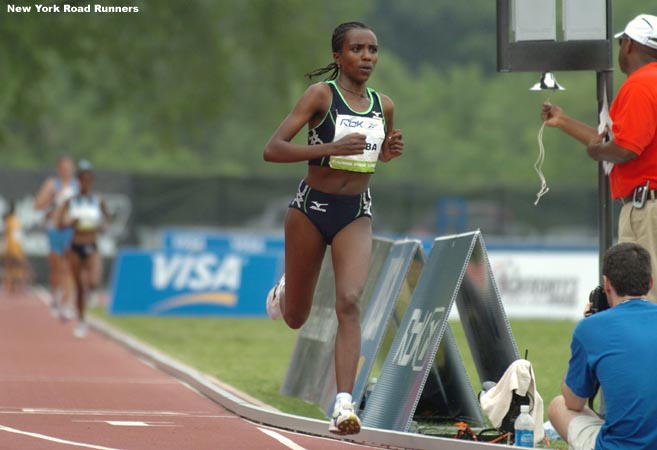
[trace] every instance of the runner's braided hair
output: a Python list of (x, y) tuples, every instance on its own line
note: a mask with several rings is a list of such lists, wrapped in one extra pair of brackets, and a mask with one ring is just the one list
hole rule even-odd
[[(336, 53), (341, 51), (343, 46), (346, 34), (350, 29), (365, 29), (373, 31), (371, 27), (361, 22), (352, 21), (354, 22), (346, 22), (339, 25), (334, 29), (332, 37), (332, 52)], [(306, 79), (311, 79), (316, 76), (319, 76), (331, 72), (326, 80), (333, 80), (337, 78), (340, 69), (336, 63), (333, 62), (328, 65), (314, 70), (305, 74)]]

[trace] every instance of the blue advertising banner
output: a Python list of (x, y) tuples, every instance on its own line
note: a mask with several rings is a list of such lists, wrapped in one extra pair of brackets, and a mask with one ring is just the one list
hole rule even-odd
[(284, 235), (279, 235), (255, 233), (225, 232), (212, 231), (183, 228), (175, 228), (162, 231), (162, 248), (180, 251), (228, 251), (251, 254), (284, 253)]
[(267, 294), (280, 275), (282, 259), (279, 253), (248, 254), (244, 253), (215, 251), (185, 252), (167, 249), (159, 251), (124, 250), (119, 253), (115, 263), (112, 281), (110, 314), (189, 315), (262, 316), (266, 316), (265, 299)]

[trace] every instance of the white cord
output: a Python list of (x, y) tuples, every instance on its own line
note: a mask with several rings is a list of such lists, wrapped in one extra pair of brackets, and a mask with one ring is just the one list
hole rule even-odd
[(543, 134), (545, 127), (545, 121), (541, 126), (538, 133), (539, 155), (537, 160), (534, 165), (534, 168), (538, 175), (541, 181), (541, 188), (537, 194), (536, 200), (534, 203), (535, 207), (539, 202), (541, 197), (546, 194), (550, 190), (548, 189), (546, 179), (542, 171), (542, 167), (545, 157), (545, 151), (543, 143)]

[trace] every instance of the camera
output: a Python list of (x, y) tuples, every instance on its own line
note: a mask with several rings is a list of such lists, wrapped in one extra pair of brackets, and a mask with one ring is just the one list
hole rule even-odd
[(589, 296), (589, 301), (591, 306), (587, 315), (591, 315), (599, 312), (609, 308), (606, 294), (602, 286), (598, 286), (592, 290)]

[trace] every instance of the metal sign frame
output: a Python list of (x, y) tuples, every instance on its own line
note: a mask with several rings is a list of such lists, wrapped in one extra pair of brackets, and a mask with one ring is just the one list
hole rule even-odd
[[(517, 349), (494, 280), (481, 234), (477, 231), (469, 233), (436, 239), (389, 352), (386, 358), (376, 387), (369, 398), (362, 415), (363, 426), (399, 431), (408, 431), (429, 374), (433, 368), (437, 353), (443, 338), (448, 335), (448, 317), (453, 304), (457, 302), (461, 322), (464, 326), (470, 347), (476, 363), (480, 381), (498, 381), (506, 368), (519, 357)], [(474, 397), (474, 392), (470, 386), (470, 397)]]
[[(412, 300), (417, 283), (423, 275), (426, 259), (421, 240), (400, 240), (392, 243), (375, 239), (375, 248), (368, 278), (368, 286), (360, 300), (364, 312), (361, 322), (362, 331), (361, 350), (357, 375), (352, 393), (356, 405), (361, 405), (371, 374), (378, 375), (373, 368), (387, 357), (391, 344), (386, 342), (385, 335), (398, 334), (403, 319)], [(320, 404), (327, 416), (331, 415), (336, 391), (333, 356), (336, 325), (332, 308), (334, 295), (332, 266), (329, 258), (324, 260), (311, 317), (298, 336), (286, 377), (281, 390), (283, 394)], [(467, 421), (473, 426), (484, 426), (485, 420), (451, 330), (446, 323), (443, 337), (428, 370), (425, 382), (417, 400), (422, 408), (418, 413), (431, 414), (430, 420), (445, 421)]]

